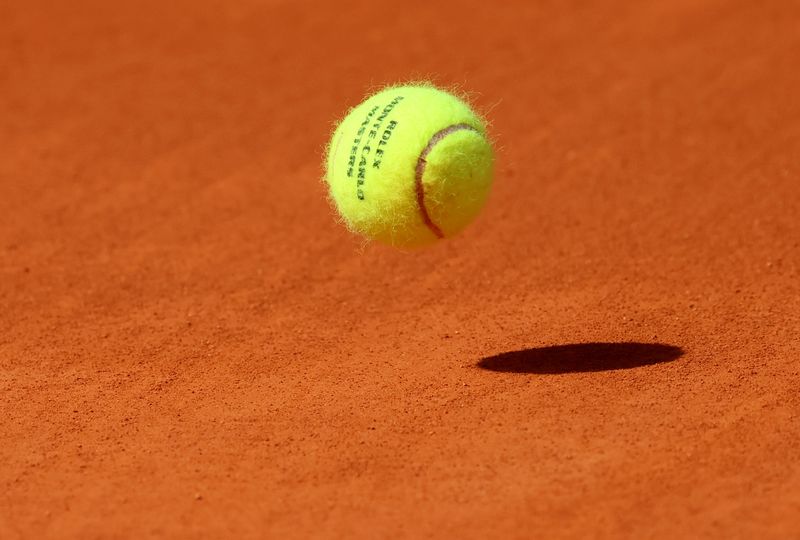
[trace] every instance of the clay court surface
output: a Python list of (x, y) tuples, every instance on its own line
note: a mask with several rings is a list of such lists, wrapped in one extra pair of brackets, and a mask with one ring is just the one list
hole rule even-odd
[[(800, 538), (800, 3), (787, 1), (705, 0), (367, 3), (291, 1), (69, 2), (9, 0), (0, 8), (0, 538)], [(464, 235), (412, 253), (361, 242), (338, 223), (326, 199), (321, 159), (333, 122), (370, 92), (389, 82), (421, 79), (463, 90), (491, 121), (498, 152), (495, 186), (487, 208)]]

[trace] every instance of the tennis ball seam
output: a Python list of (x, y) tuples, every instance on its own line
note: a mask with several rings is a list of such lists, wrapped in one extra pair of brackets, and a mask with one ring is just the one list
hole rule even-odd
[(427, 158), (437, 144), (450, 135), (458, 131), (467, 130), (480, 134), (480, 131), (468, 124), (464, 123), (450, 125), (435, 133), (430, 139), (418, 157), (415, 169), (415, 188), (418, 206), (425, 226), (439, 239), (445, 238), (443, 231), (431, 218), (425, 203), (425, 191), (423, 181), (425, 171), (427, 163)]

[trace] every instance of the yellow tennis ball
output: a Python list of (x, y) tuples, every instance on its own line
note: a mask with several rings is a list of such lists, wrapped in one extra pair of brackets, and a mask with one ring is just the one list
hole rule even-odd
[(373, 95), (351, 110), (334, 131), (327, 151), (326, 176), (331, 198), (349, 228), (358, 234), (398, 247), (422, 246), (459, 233), (479, 214), (486, 200), (492, 183), (494, 156), (483, 121), (464, 101), (449, 93), (429, 85), (389, 87)]

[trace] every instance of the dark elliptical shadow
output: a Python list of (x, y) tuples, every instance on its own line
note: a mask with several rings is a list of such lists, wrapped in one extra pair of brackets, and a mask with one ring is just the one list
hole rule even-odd
[(627, 369), (674, 361), (685, 353), (680, 347), (657, 343), (642, 343), (622, 342), (620, 343), (594, 343), (572, 344), (534, 348), (508, 352), (484, 358), (476, 366), (487, 371), (536, 374), (557, 374), (606, 371)]

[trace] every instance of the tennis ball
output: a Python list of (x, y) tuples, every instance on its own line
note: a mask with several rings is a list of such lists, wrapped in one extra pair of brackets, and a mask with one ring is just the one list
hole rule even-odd
[(346, 224), (351, 230), (368, 238), (399, 247), (423, 246), (457, 234), (473, 221), (483, 207), (492, 183), (494, 158), (483, 121), (463, 100), (431, 85), (390, 86), (373, 95), (351, 110), (335, 129), (327, 149), (326, 176), (332, 201)]

